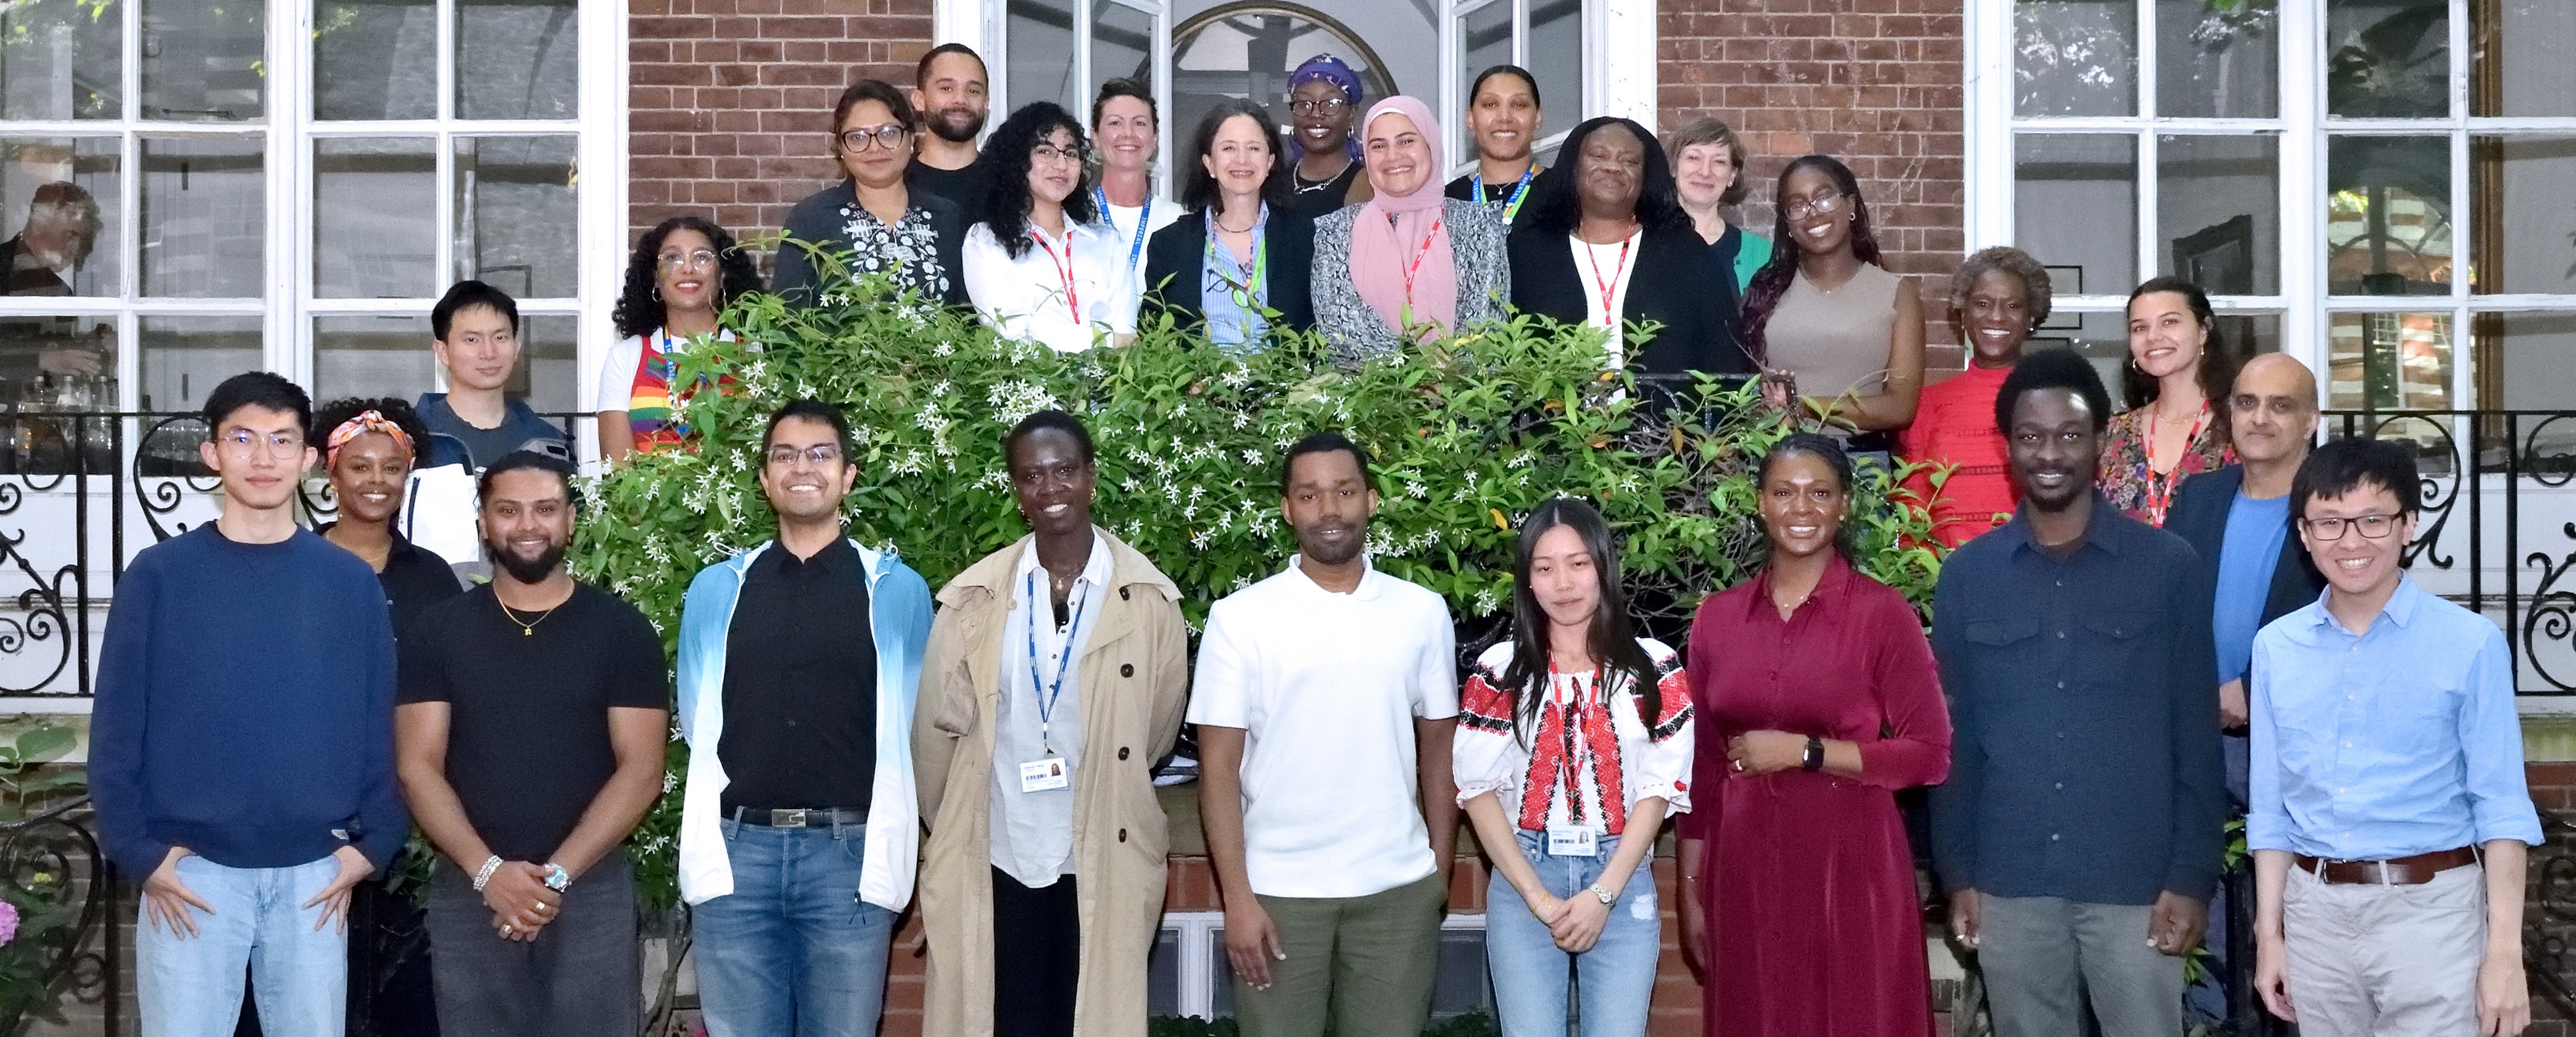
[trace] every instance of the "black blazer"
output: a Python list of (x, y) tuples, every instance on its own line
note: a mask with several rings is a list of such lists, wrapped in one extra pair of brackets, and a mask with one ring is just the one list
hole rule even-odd
[[(1167, 311), (1179, 326), (1190, 329), (1204, 325), (1201, 290), (1205, 280), (1206, 216), (1203, 210), (1186, 213), (1153, 235), (1147, 245), (1140, 322)], [(1267, 306), (1280, 314), (1274, 326), (1297, 332), (1308, 330), (1314, 322), (1310, 293), (1310, 276), (1314, 247), (1314, 225), (1308, 218), (1273, 206), (1261, 241), (1266, 255)]]
[[(1645, 231), (1631, 260), (1632, 270), (1622, 312), (1624, 321), (1653, 320), (1665, 325), (1640, 351), (1633, 369), (1640, 375), (1674, 375), (1694, 372), (1750, 376), (1757, 370), (1743, 347), (1734, 273), (1718, 266), (1708, 245), (1690, 228)], [(1586, 292), (1597, 291), (1586, 272), (1578, 271), (1566, 231), (1530, 221), (1514, 228), (1508, 241), (1512, 304), (1522, 312), (1546, 316), (1568, 324), (1581, 324), (1587, 316)]]
[[(2230, 510), (2243, 482), (2242, 466), (2234, 464), (2187, 478), (2180, 484), (2163, 528), (2184, 538), (2199, 555), (2207, 584), (2215, 590)], [(2289, 531), (2275, 565), (2260, 618), (2263, 625), (2318, 600), (2327, 584), (2293, 528)]]

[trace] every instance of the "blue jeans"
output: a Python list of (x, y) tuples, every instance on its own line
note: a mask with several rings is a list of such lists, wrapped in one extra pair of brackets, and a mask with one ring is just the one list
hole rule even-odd
[(241, 1014), (244, 969), (248, 968), (263, 1032), (274, 1037), (341, 1037), (345, 1028), (346, 941), (336, 925), (315, 930), (322, 908), (301, 906), (329, 884), (339, 869), (333, 856), (287, 868), (241, 869), (226, 867), (194, 855), (181, 858), (175, 867), (181, 883), (213, 909), (211, 913), (183, 907), (198, 928), (196, 937), (158, 927), (138, 909), (135, 949), (142, 1037), (230, 1037)]
[[(1596, 944), (1579, 955), (1558, 949), (1548, 927), (1531, 914), (1519, 893), (1494, 868), (1487, 893), (1486, 951), (1501, 1031), (1505, 1037), (1564, 1037), (1567, 1029), (1569, 973), (1579, 994), (1581, 1037), (1637, 1037), (1645, 1033), (1660, 950), (1661, 919), (1652, 874), (1643, 862), (1613, 904)], [(1554, 856), (1546, 851), (1544, 833), (1519, 831), (1518, 846), (1549, 893), (1563, 899), (1586, 898), (1618, 846), (1619, 836), (1602, 836), (1595, 857)]]
[(722, 822), (735, 891), (693, 907), (694, 952), (702, 1010), (709, 1037), (872, 1037), (878, 1030), (896, 913), (858, 899), (866, 829), (856, 825), (821, 828), (769, 828), (728, 819)]

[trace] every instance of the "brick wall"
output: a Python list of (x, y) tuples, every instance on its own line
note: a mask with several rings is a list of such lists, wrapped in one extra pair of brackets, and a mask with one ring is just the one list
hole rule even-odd
[(917, 58), (928, 49), (932, 18), (929, 0), (631, 0), (629, 30), (630, 127), (629, 166), (630, 223), (638, 232), (677, 211), (701, 212), (741, 236), (776, 230), (793, 202), (842, 176), (826, 150), (831, 107), (850, 81), (866, 75), (909, 87)]
[[(1702, 113), (1723, 119), (1742, 135), (1752, 156), (1746, 176), (1753, 186), (1737, 222), (1768, 236), (1774, 218), (1769, 198), (1781, 167), (1807, 152), (1834, 155), (1848, 164), (1860, 180), (1890, 270), (1944, 278), (1955, 269), (1964, 247), (1962, 0), (1663, 0), (1659, 16), (1659, 129), (1669, 130)], [(1924, 284), (1934, 370), (1955, 370), (1965, 363), (1943, 314), (1946, 283)]]

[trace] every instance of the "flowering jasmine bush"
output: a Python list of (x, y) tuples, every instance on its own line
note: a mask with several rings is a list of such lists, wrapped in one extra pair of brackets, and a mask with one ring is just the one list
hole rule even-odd
[[(1421, 349), (1343, 370), (1325, 362), (1319, 341), (1293, 338), (1256, 354), (1227, 353), (1163, 323), (1145, 327), (1135, 343), (1073, 355), (999, 338), (968, 316), (871, 300), (879, 294), (842, 281), (823, 285), (822, 305), (797, 311), (766, 295), (737, 301), (725, 318), (741, 342), (695, 341), (680, 355), (678, 379), (731, 379), (725, 393), (701, 392), (683, 407), (695, 449), (642, 456), (584, 486), (574, 570), (642, 608), (672, 640), (686, 584), (700, 567), (771, 538), (775, 523), (755, 480), (766, 416), (786, 401), (809, 396), (842, 405), (855, 428), (860, 476), (850, 504), (850, 533), (865, 544), (891, 546), (936, 589), (969, 564), (1025, 534), (1006, 479), (1001, 440), (1010, 425), (1039, 408), (1060, 407), (1084, 418), (1099, 448), (1097, 521), (1155, 561), (1183, 590), (1194, 629), (1212, 601), (1278, 570), (1296, 546), (1279, 513), (1278, 461), (1289, 444), (1315, 429), (1339, 429), (1373, 452), (1382, 504), (1369, 543), (1375, 565), (1446, 596), (1468, 641), (1493, 630), (1508, 607), (1518, 519), (1559, 493), (1591, 499), (1623, 536), (1623, 565), (1651, 630), (1678, 639), (1700, 597), (1745, 579), (1763, 551), (1753, 509), (1752, 462), (1790, 428), (1742, 391), (1701, 384), (1680, 389), (1675, 421), (1639, 406), (1647, 392), (1601, 367), (1604, 333), (1527, 317), (1477, 326)], [(1919, 511), (1885, 503), (1883, 477), (1864, 485), (1854, 530), (1861, 568), (1927, 604), (1937, 565)], [(646, 887), (668, 902), (678, 803), (668, 796), (634, 840)], [(672, 791), (685, 752), (674, 736)]]

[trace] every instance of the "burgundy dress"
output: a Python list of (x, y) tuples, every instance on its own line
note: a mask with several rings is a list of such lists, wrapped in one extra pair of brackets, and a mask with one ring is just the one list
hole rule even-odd
[[(1769, 574), (1707, 599), (1695, 616), (1686, 660), (1699, 728), (1693, 811), (1679, 819), (1680, 837), (1707, 841), (1699, 880), (1708, 929), (1705, 1033), (1715, 1037), (1927, 1037), (1932, 1033), (1925, 937), (1908, 839), (1892, 794), (1897, 788), (1938, 783), (1947, 775), (1952, 732), (1931, 652), (1916, 613), (1897, 591), (1857, 573), (1838, 557), (1811, 596), (1784, 622), (1770, 599)], [(1730, 773), (1726, 743), (1743, 732), (1767, 729), (1857, 742), (1864, 766), (1860, 779), (1794, 770), (1747, 778)]]

